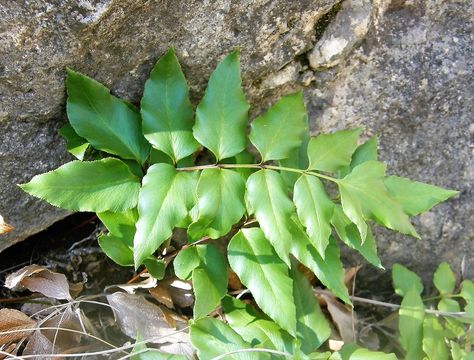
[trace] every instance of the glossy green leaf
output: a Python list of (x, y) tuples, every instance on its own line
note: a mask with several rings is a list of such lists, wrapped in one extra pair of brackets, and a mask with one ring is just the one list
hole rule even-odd
[(453, 196), (457, 195), (460, 192), (445, 189), (428, 184), (412, 181), (406, 178), (395, 176), (389, 176), (384, 179), (384, 183), (390, 195), (400, 204), (407, 215), (417, 215), (430, 209), (439, 203), (448, 199)]
[[(152, 348), (147, 348), (144, 343), (139, 343), (135, 345), (132, 351), (130, 359), (133, 360), (188, 360), (188, 357), (181, 355), (167, 353), (161, 352), (159, 350)], [(141, 338), (137, 338), (137, 342), (141, 341)]]
[(166, 163), (172, 165), (174, 165), (172, 159), (166, 154), (165, 153), (154, 148), (151, 148), (149, 160), (149, 165), (152, 165), (158, 163)]
[(128, 244), (125, 240), (112, 234), (103, 235), (103, 234), (98, 237), (98, 241), (99, 245), (104, 253), (111, 259), (116, 263), (122, 266), (134, 266), (133, 251), (133, 241)]
[(129, 159), (135, 159), (143, 164), (149, 155), (150, 147), (142, 133), (140, 114), (127, 103), (110, 94), (110, 90), (98, 82), (86, 76), (68, 69), (68, 73), (66, 83), (68, 95), (67, 102), (67, 112), (70, 123), (78, 135), (86, 139), (94, 148)]
[(123, 212), (114, 213), (109, 211), (100, 213), (97, 214), (102, 223), (104, 224), (109, 232), (109, 234), (99, 236), (98, 241), (101, 248), (108, 257), (121, 266), (133, 266), (133, 240), (135, 232), (135, 224), (138, 218), (138, 213), (136, 207)]
[(470, 280), (464, 280), (461, 285), (461, 291), (460, 295), (464, 298), (467, 303), (474, 303), (474, 283)]
[(128, 210), (124, 212), (113, 212), (109, 211), (100, 213), (96, 213), (102, 223), (105, 225), (109, 232), (115, 236), (123, 239), (131, 246), (133, 246), (133, 240), (136, 230), (135, 225), (138, 219), (138, 212), (136, 208)]
[(192, 239), (198, 239), (207, 236), (213, 239), (216, 239), (223, 236), (229, 232), (234, 224), (241, 219), (245, 212), (244, 196), (245, 192), (245, 184), (240, 174), (232, 170), (222, 169), (206, 169), (202, 171), (197, 187), (197, 202), (196, 207), (197, 219), (188, 227), (188, 233)]
[(257, 149), (261, 155), (262, 162), (284, 159), (290, 157), (291, 151), (300, 147), (306, 131), (308, 131), (307, 126), (307, 116), (302, 93), (299, 92), (282, 97), (279, 101), (269, 108), (267, 112), (252, 121), (249, 138), (252, 143)]
[[(284, 167), (300, 169), (307, 169), (309, 164), (307, 152), (308, 143), (310, 138), (309, 136), (309, 132), (305, 132), (303, 135), (302, 143), (297, 149), (293, 149), (288, 157), (279, 161), (279, 165)], [(298, 173), (283, 171), (281, 175), (290, 189), (293, 189), (295, 183), (298, 179), (300, 175)]]
[(422, 347), (423, 333), (424, 309), (424, 305), (417, 288), (411, 287), (406, 293), (402, 301), (399, 313), (399, 321), (400, 343), (406, 352), (405, 359), (409, 360), (414, 359), (423, 359), (424, 355)]
[(265, 237), (263, 232), (258, 228), (248, 228), (240, 231), (233, 237), (228, 246), (228, 258), (231, 267), (245, 286), (250, 290), (258, 306), (280, 326), (291, 334), (295, 334), (296, 328), (296, 310), (292, 295), (293, 291), (293, 282), (291, 278), (288, 274), (288, 269), (284, 262), (278, 257), (273, 247)]
[(466, 353), (460, 346), (457, 342), (453, 341), (450, 342), (451, 351), (451, 355), (453, 360), (467, 360), (466, 357)]
[(197, 268), (193, 270), (192, 279), (195, 296), (194, 313), (194, 318), (197, 319), (205, 316), (215, 309), (219, 304), (221, 300), (227, 293), (227, 265), (223, 256), (215, 246), (211, 245), (197, 245), (196, 248), (200, 260), (200, 264)]
[(200, 245), (194, 246), (181, 250), (173, 262), (176, 276), (184, 280), (192, 279), (195, 296), (194, 313), (194, 318), (197, 319), (205, 316), (215, 309), (227, 292), (227, 265), (223, 256), (215, 246), (210, 245)]
[(150, 256), (144, 260), (143, 263), (148, 271), (148, 273), (156, 279), (158, 280), (162, 280), (164, 278), (166, 269), (166, 265), (164, 261), (153, 256)]
[[(235, 164), (254, 164), (255, 162), (255, 158), (252, 154), (245, 150), (244, 151), (236, 155), (232, 158), (230, 159), (233, 159)], [(250, 175), (256, 171), (255, 169), (247, 168), (235, 168), (237, 169), (233, 169), (240, 174), (245, 181), (247, 180)]]
[(394, 264), (392, 268), (392, 274), (393, 286), (396, 293), (401, 296), (406, 296), (406, 295), (410, 289), (414, 288), (417, 293), (421, 294), (423, 290), (423, 285), (419, 276), (402, 265), (398, 264)]
[(149, 168), (147, 173), (143, 179), (138, 202), (139, 219), (136, 225), (137, 230), (134, 240), (134, 249), (135, 267), (139, 266), (145, 258), (154, 253), (162, 243), (168, 239), (172, 234), (173, 229), (188, 216), (189, 209), (193, 206), (195, 201), (194, 194), (196, 186), (196, 174), (191, 172), (177, 171), (173, 166), (166, 164), (154, 164)]
[(390, 229), (414, 236), (419, 237), (411, 223), (408, 216), (404, 213), (401, 207), (388, 193), (384, 185), (383, 179), (385, 175), (386, 165), (377, 161), (368, 161), (356, 166), (352, 172), (342, 179), (338, 180), (338, 184), (341, 196), (341, 201), (344, 212), (357, 226), (360, 232), (362, 239), (365, 240), (367, 232), (367, 226), (363, 219), (370, 219), (374, 220)]
[[(349, 343), (351, 344), (345, 344), (341, 350), (338, 353), (340, 357), (339, 358), (335, 357), (333, 359), (348, 360), (397, 360), (396, 354), (388, 354), (383, 352), (371, 351), (367, 349), (358, 347), (356, 344)], [(329, 359), (332, 360), (333, 356)]]
[(378, 150), (377, 137), (373, 136), (361, 145), (357, 147), (357, 148), (352, 156), (352, 159), (350, 164), (350, 168), (353, 169), (357, 166), (365, 162), (370, 161), (374, 161), (378, 160)]
[(169, 49), (166, 54), (161, 57), (154, 67), (145, 85), (141, 106), (141, 113), (143, 120), (143, 133), (152, 146), (165, 153), (176, 162), (195, 152), (200, 147), (192, 133), (192, 128), (194, 120), (192, 106), (189, 99), (187, 83), (173, 49)]
[(66, 164), (55, 170), (36, 176), (28, 183), (20, 185), (23, 190), (32, 195), (47, 201), (51, 204), (69, 210), (98, 212), (109, 211), (122, 211), (136, 207), (140, 185), (139, 181), (122, 161), (112, 158), (108, 158), (103, 160), (87, 162), (75, 161)]
[(183, 280), (187, 280), (191, 279), (192, 275), (192, 271), (197, 267), (198, 267), (201, 261), (196, 247), (194, 246), (180, 250), (178, 254), (175, 258), (173, 262), (174, 268), (175, 273), (177, 277)]
[[(459, 320), (454, 318), (446, 317), (444, 321), (445, 321), (444, 328), (445, 326), (444, 332), (444, 336), (451, 339), (459, 338), (465, 334), (464, 326)], [(460, 312), (461, 310), (459, 303), (456, 300), (448, 298), (442, 298), (438, 303), (438, 310), (445, 312)]]
[(329, 352), (325, 352), (323, 353), (319, 352), (315, 352), (308, 355), (307, 354), (307, 359), (312, 360), (328, 360), (332, 359), (331, 356), (332, 354)]
[(121, 159), (128, 167), (131, 172), (136, 176), (141, 179), (144, 175), (144, 172), (142, 167), (137, 161), (133, 160), (125, 159)]
[(296, 308), (296, 312), (297, 324), (296, 322), (297, 337), (301, 343), (301, 350), (305, 353), (309, 353), (316, 350), (329, 338), (331, 331), (329, 324), (321, 310), (310, 285), (304, 275), (300, 273), (296, 262), (293, 262), (291, 270), (291, 275), (293, 279), (293, 291), (294, 301)]
[(423, 325), (423, 350), (428, 356), (428, 360), (448, 360), (449, 356), (447, 347), (445, 343), (444, 337), (444, 333), (443, 328), (439, 321), (436, 317), (431, 315), (427, 315), (424, 320)]
[(339, 170), (339, 177), (341, 178), (347, 175), (353, 169), (364, 162), (369, 161), (374, 161), (378, 160), (378, 151), (377, 138), (378, 137), (374, 136), (361, 145), (359, 145), (352, 156), (352, 159), (350, 165), (344, 167)]
[(443, 298), (439, 301), (438, 306), (438, 310), (446, 312), (460, 312), (460, 306), (458, 302), (456, 300), (448, 298)]
[[(210, 359), (231, 352), (238, 350), (251, 348), (250, 344), (246, 343), (238, 334), (227, 325), (220, 321), (214, 318), (207, 317), (196, 321), (191, 325), (190, 331), (191, 343), (197, 350), (199, 359)], [(265, 354), (259, 353), (244, 352), (229, 355), (224, 359), (249, 360), (269, 359)]]
[(357, 128), (355, 129), (339, 131), (331, 134), (322, 134), (310, 139), (308, 146), (309, 169), (314, 170), (318, 170), (330, 172), (335, 172), (341, 168), (350, 165), (351, 161), (352, 155), (356, 149), (359, 136), (363, 130), (362, 128)]
[(246, 200), (250, 206), (249, 213), (254, 214), (260, 225), (266, 237), (272, 244), (279, 257), (289, 265), (289, 252), (292, 236), (289, 230), (290, 217), (295, 213), (293, 202), (289, 199), (285, 184), (279, 173), (274, 171), (265, 169), (257, 171), (248, 178), (246, 186), (247, 187)]
[(210, 150), (215, 156), (217, 161), (236, 155), (245, 149), (246, 145), (246, 135), (247, 117), (249, 106), (241, 88), (240, 67), (238, 51), (234, 51), (221, 61), (210, 77), (206, 93), (196, 109), (196, 122), (193, 130), (194, 136), (202, 145)]
[(451, 269), (448, 263), (442, 262), (438, 267), (434, 274), (433, 279), (433, 283), (437, 289), (441, 294), (451, 294), (454, 290), (456, 281), (456, 277), (454, 273)]
[(349, 304), (351, 303), (347, 289), (344, 283), (344, 270), (340, 260), (339, 249), (333, 237), (331, 237), (325, 253), (325, 259), (321, 257), (316, 249), (311, 243), (307, 235), (302, 226), (297, 219), (291, 218), (290, 229), (292, 233), (291, 252), (300, 262), (313, 271), (317, 278), (340, 299)]
[(293, 199), (296, 206), (298, 216), (302, 223), (306, 228), (307, 233), (312, 243), (316, 248), (323, 259), (325, 255), (325, 250), (329, 242), (329, 238), (331, 234), (331, 229), (330, 222), (333, 215), (334, 208), (334, 204), (328, 196), (322, 183), (319, 179), (314, 176), (306, 175), (301, 175), (295, 184)]
[(290, 335), (274, 322), (260, 315), (249, 305), (233, 297), (227, 296), (223, 299), (222, 304), (226, 319), (229, 324), (244, 340), (252, 345), (262, 348), (267, 348), (285, 352), (292, 353), (294, 338)]
[(331, 222), (334, 227), (339, 238), (348, 246), (356, 250), (369, 262), (373, 265), (382, 269), (383, 269), (382, 265), (377, 253), (376, 243), (371, 230), (368, 226), (366, 239), (363, 243), (356, 225), (352, 223), (344, 213), (340, 205), (336, 205), (334, 209), (333, 215)]
[(86, 152), (90, 145), (87, 140), (81, 137), (77, 134), (69, 123), (60, 128), (59, 132), (62, 137), (66, 140), (66, 147), (69, 153), (70, 153), (79, 160), (83, 160)]

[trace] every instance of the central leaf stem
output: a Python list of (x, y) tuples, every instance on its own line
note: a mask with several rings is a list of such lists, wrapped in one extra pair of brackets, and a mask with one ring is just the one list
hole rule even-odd
[(302, 174), (306, 174), (314, 176), (331, 181), (337, 183), (340, 181), (335, 178), (321, 174), (315, 171), (292, 168), (272, 165), (258, 164), (210, 164), (208, 165), (203, 165), (177, 168), (178, 171), (192, 171), (208, 169), (216, 168), (233, 169), (239, 168), (252, 169), (268, 169), (273, 170), (290, 172)]

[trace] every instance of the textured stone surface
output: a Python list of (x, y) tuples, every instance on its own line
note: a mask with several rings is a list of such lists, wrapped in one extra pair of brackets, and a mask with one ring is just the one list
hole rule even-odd
[(423, 239), (417, 240), (385, 231), (377, 231), (380, 253), (386, 266), (400, 262), (427, 274), (442, 260), (448, 260), (459, 271), (462, 258), (466, 256), (466, 275), (474, 279), (474, 202), (472, 188), (474, 181), (473, 131), (474, 98), (473, 23), (474, 7), (472, 1), (428, 1), (400, 3), (378, 8), (378, 14), (363, 42), (339, 67), (316, 75), (314, 86), (306, 91), (309, 111), (312, 115), (314, 131), (326, 131), (364, 124), (367, 134), (377, 134), (380, 140), (379, 156), (388, 163), (390, 173), (461, 191), (460, 195), (415, 219), (415, 226)]
[[(460, 190), (461, 196), (416, 219), (416, 225), (423, 239), (419, 241), (384, 231), (377, 232), (385, 265), (399, 261), (428, 273), (439, 261), (446, 259), (458, 267), (464, 254), (472, 263), (467, 272), (474, 275), (473, 216), (472, 184), (474, 179), (472, 114), (473, 110), (473, 6), (471, 0), (346, 0), (341, 2), (337, 0), (183, 1), (107, 0), (71, 1), (23, 1), (0, 3), (0, 212), (17, 230), (0, 243), (0, 250), (50, 224), (66, 214), (21, 193), (14, 184), (29, 180), (33, 175), (51, 169), (68, 160), (55, 130), (64, 123), (65, 90), (64, 85), (65, 67), (69, 66), (95, 78), (111, 88), (115, 94), (135, 102), (140, 98), (144, 82), (154, 62), (170, 46), (174, 46), (189, 80), (194, 101), (201, 95), (208, 77), (218, 60), (235, 47), (240, 47), (246, 92), (257, 113), (282, 94), (304, 87), (313, 133), (358, 125), (366, 126), (366, 135), (377, 134), (380, 138), (380, 156), (389, 163), (392, 173)], [(341, 39), (343, 46), (331, 48), (331, 39)]]
[(325, 30), (320, 39), (308, 55), (308, 58), (311, 68), (318, 70), (334, 66), (340, 63), (364, 38), (368, 31), (374, 9), (371, 0), (345, 0), (342, 5), (340, 10)]
[(279, 70), (310, 49), (314, 41), (315, 25), (319, 18), (331, 9), (336, 0), (262, 1), (200, 1), (91, 0), (87, 1), (24, 0), (0, 3), (0, 152), (0, 212), (10, 224), (15, 227), (15, 231), (0, 242), (0, 251), (8, 245), (44, 228), (65, 215), (64, 211), (53, 208), (24, 194), (15, 184), (27, 181), (34, 175), (54, 168), (69, 159), (56, 130), (65, 122), (65, 98), (64, 79), (67, 66), (93, 77), (111, 88), (115, 94), (135, 102), (139, 101), (145, 81), (153, 64), (170, 46), (174, 47), (190, 82), (193, 98), (201, 95), (210, 73), (220, 58), (235, 48), (240, 47), (245, 83), (250, 88), (263, 77)]

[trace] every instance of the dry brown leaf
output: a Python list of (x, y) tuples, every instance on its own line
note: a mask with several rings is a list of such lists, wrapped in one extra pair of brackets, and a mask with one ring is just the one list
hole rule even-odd
[(353, 289), (352, 288), (352, 282), (358, 272), (362, 266), (359, 265), (359, 266), (349, 268), (345, 270), (344, 281), (344, 283), (349, 290)]
[(57, 299), (63, 299), (72, 300), (69, 290), (69, 284), (65, 275), (50, 271), (50, 270), (38, 265), (33, 264), (25, 267), (7, 276), (5, 283), (6, 287), (13, 290), (22, 290), (25, 288), (33, 292), (38, 292), (48, 297), (51, 297)]
[(146, 280), (142, 280), (144, 281), (128, 284), (123, 284), (113, 285), (106, 288), (106, 290), (110, 289), (111, 288), (117, 287), (125, 291), (130, 294), (134, 294), (138, 289), (147, 289), (154, 288), (157, 284), (157, 280), (148, 273), (144, 273), (140, 276)]
[(353, 328), (353, 321), (355, 325), (357, 321), (356, 314), (347, 306), (338, 301), (334, 296), (327, 294), (319, 294), (324, 300), (326, 304), (329, 313), (333, 321), (337, 328), (342, 340), (346, 343), (354, 342), (356, 338)]
[(5, 234), (12, 231), (13, 229), (13, 227), (12, 227), (6, 223), (5, 223), (3, 218), (0, 214), (0, 235), (3, 234)]
[(239, 290), (243, 288), (243, 286), (240, 280), (237, 275), (233, 271), (229, 269), (228, 272), (228, 285), (229, 289), (234, 290)]
[(362, 329), (359, 333), (358, 339), (360, 343), (364, 345), (364, 347), (368, 348), (369, 350), (376, 351), (380, 349), (380, 341), (379, 337), (377, 333), (372, 326), (367, 326)]
[[(60, 350), (56, 347), (54, 353), (53, 351), (52, 344), (38, 329), (30, 338), (24, 350), (22, 355), (40, 355), (53, 354)], [(42, 360), (51, 360), (53, 357), (41, 357)]]
[(302, 264), (298, 264), (298, 270), (303, 274), (310, 284), (312, 284), (316, 278), (312, 270), (311, 270)]
[(83, 282), (80, 282), (76, 283), (69, 283), (69, 292), (72, 297), (72, 298), (76, 298), (82, 291), (84, 288), (84, 284)]
[[(15, 358), (15, 356), (17, 353), (17, 345), (19, 344), (13, 343), (1, 350), (6, 354), (4, 355), (0, 354), (0, 360), (6, 359), (9, 354), (13, 356), (11, 358)], [(8, 355), (6, 355), (7, 353)], [(10, 357), (8, 358), (10, 359)]]
[(146, 340), (150, 339), (149, 342), (161, 344), (168, 343), (184, 343), (189, 344), (189, 335), (186, 331), (176, 332), (186, 327), (188, 323), (180, 321), (176, 321), (176, 328), (170, 326), (162, 309), (158, 306), (146, 300), (143, 296), (119, 292), (107, 295), (107, 300), (113, 309), (116, 320), (123, 333), (136, 340), (137, 336)]
[(191, 307), (194, 303), (194, 296), (190, 282), (180, 280), (175, 277), (171, 277), (173, 278), (168, 279), (163, 282), (168, 285), (170, 294), (174, 304), (181, 308), (187, 307)]
[[(23, 355), (33, 355), (58, 354), (76, 346), (80, 343), (81, 335), (73, 330), (80, 332), (81, 328), (79, 320), (72, 310), (68, 310), (63, 313), (57, 315), (41, 324), (40, 329), (36, 331), (30, 338), (23, 352)], [(62, 329), (67, 329), (74, 331), (61, 330)]]
[(36, 322), (20, 311), (17, 310), (4, 308), (5, 309), (0, 309), (0, 346), (19, 340), (28, 336), (35, 330)]
[(54, 306), (61, 305), (61, 302), (55, 299), (46, 297), (37, 297), (34, 302), (27, 302), (23, 304), (20, 309), (23, 313), (29, 316), (33, 316), (39, 313), (44, 317), (50, 315), (58, 309)]
[(163, 313), (165, 321), (168, 323), (169, 327), (174, 328), (178, 327), (177, 326), (176, 320), (174, 316), (173, 317), (173, 312), (165, 307), (160, 307), (160, 308)]
[(152, 295), (154, 299), (168, 307), (168, 308), (172, 309), (174, 308), (174, 304), (169, 290), (169, 285), (160, 283), (158, 283), (156, 287), (148, 290), (151, 295)]
[(74, 331), (80, 331), (82, 330), (80, 322), (77, 316), (73, 311), (69, 309), (62, 313), (57, 315), (41, 324), (41, 328), (59, 328), (73, 330), (73, 331), (48, 329), (41, 329), (42, 334), (59, 348), (65, 350), (78, 344), (81, 339), (81, 334)]

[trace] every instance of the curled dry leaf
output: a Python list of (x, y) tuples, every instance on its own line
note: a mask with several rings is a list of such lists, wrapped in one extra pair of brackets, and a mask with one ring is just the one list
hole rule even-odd
[[(23, 355), (41, 355), (52, 354), (52, 344), (38, 329), (30, 338), (23, 352)], [(47, 360), (53, 359), (50, 357), (41, 357)]]
[(176, 304), (179, 308), (190, 307), (194, 304), (194, 297), (191, 284), (189, 282), (180, 280), (176, 277), (172, 277), (159, 281), (156, 286), (156, 287), (149, 289), (150, 294), (154, 297), (154, 299), (172, 310)]
[[(17, 291), (24, 290), (25, 288), (33, 292), (38, 292), (48, 297), (60, 300), (63, 299), (72, 300), (70, 292), (70, 286), (65, 275), (57, 273), (38, 265), (33, 264), (25, 267), (7, 276), (5, 282), (5, 286), (10, 289)], [(73, 284), (74, 293), (77, 293), (77, 284)]]
[(240, 290), (244, 287), (241, 282), (237, 275), (230, 269), (228, 269), (228, 287), (232, 290)]
[(56, 354), (61, 353), (78, 345), (81, 339), (81, 334), (75, 331), (81, 331), (80, 321), (75, 313), (70, 310), (66, 310), (66, 311), (55, 316), (41, 324), (41, 326), (30, 338), (23, 352), (23, 355), (35, 355)]
[(35, 330), (36, 322), (20, 311), (12, 309), (5, 309), (0, 309), (0, 346), (14, 342), (26, 337), (30, 335)]
[(167, 286), (164, 284), (158, 283), (157, 286), (148, 290), (151, 295), (152, 295), (154, 299), (171, 309), (175, 308), (174, 307), (174, 304), (169, 290), (169, 286)]
[(0, 235), (3, 234), (10, 232), (13, 230), (13, 227), (12, 227), (6, 223), (5, 223), (3, 218), (0, 214)]
[(147, 289), (154, 288), (157, 284), (157, 280), (148, 273), (145, 273), (140, 276), (143, 278), (145, 278), (145, 280), (139, 282), (128, 284), (124, 284), (112, 285), (106, 288), (106, 290), (110, 289), (111, 288), (117, 287), (125, 291), (130, 294), (134, 294), (138, 289)]
[(179, 280), (176, 276), (161, 282), (167, 286), (168, 286), (170, 294), (174, 304), (181, 308), (193, 306), (194, 302), (194, 296), (190, 282)]
[(352, 286), (353, 283), (356, 275), (362, 266), (358, 265), (360, 266), (352, 267), (345, 269), (344, 279), (344, 283), (349, 290), (351, 290)]
[(318, 294), (324, 301), (326, 305), (333, 322), (336, 326), (340, 336), (344, 343), (354, 342), (356, 338), (355, 329), (355, 325), (357, 322), (357, 318), (355, 313), (347, 306), (338, 301), (333, 295), (325, 294)]
[[(169, 349), (171, 344), (179, 345), (170, 348), (179, 350), (179, 354), (185, 354), (192, 348), (187, 330), (185, 330), (187, 323), (178, 317), (173, 317), (173, 323), (176, 327), (170, 326), (169, 319), (170, 315), (169, 311), (165, 314), (163, 310), (158, 306), (146, 300), (140, 295), (117, 292), (107, 296), (107, 300), (113, 309), (116, 320), (123, 333), (132, 338), (142, 338), (150, 343), (161, 344), (160, 349), (166, 351), (163, 346)], [(182, 349), (187, 349), (184, 353)]]

